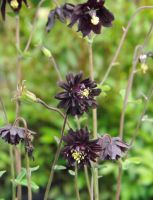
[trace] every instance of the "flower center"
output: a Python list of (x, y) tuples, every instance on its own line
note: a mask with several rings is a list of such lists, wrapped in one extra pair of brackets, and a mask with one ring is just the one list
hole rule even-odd
[(17, 9), (19, 5), (19, 4), (17, 0), (13, 0), (10, 2), (10, 6), (14, 9)]
[(80, 92), (82, 96), (88, 98), (88, 97), (90, 93), (90, 92), (89, 88), (86, 88)]
[(83, 160), (84, 160), (85, 155), (83, 154), (85, 153), (75, 150), (73, 150), (71, 151), (73, 159), (76, 160), (77, 163), (79, 163)]
[(91, 23), (94, 25), (97, 25), (99, 22), (99, 18), (97, 16), (93, 15), (91, 19)]

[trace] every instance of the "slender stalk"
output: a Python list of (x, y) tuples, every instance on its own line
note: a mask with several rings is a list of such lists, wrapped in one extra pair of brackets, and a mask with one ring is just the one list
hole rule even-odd
[(77, 200), (80, 200), (79, 188), (78, 183), (78, 171), (77, 162), (75, 165), (75, 187)]
[(101, 84), (105, 84), (104, 83), (109, 75), (109, 74), (113, 67), (118, 57), (124, 42), (128, 32), (135, 18), (140, 12), (145, 10), (149, 10), (153, 9), (153, 6), (141, 6), (143, 7), (139, 7), (134, 13), (128, 23), (126, 28), (124, 30), (123, 34), (119, 43), (119, 45), (111, 62), (100, 84), (103, 85)]
[[(19, 174), (21, 170), (21, 160), (20, 149), (15, 146), (14, 148), (15, 152), (16, 169), (17, 174)], [(19, 15), (16, 15), (16, 46), (19, 51), (20, 48), (20, 20)], [(17, 55), (16, 72), (17, 86), (21, 81), (21, 70), (20, 59), (20, 55)], [(16, 101), (16, 118), (19, 117), (20, 113), (20, 102), (18, 98)], [(22, 198), (22, 189), (20, 185), (18, 185), (17, 190), (17, 196), (18, 200), (21, 200)]]
[(141, 114), (139, 119), (135, 130), (130, 143), (130, 146), (132, 146), (135, 139), (137, 135), (142, 122), (142, 120), (147, 110), (147, 108), (150, 102), (153, 95), (153, 85), (152, 85), (150, 90), (147, 96), (147, 99), (145, 103), (144, 108)]
[(41, 6), (45, 1), (46, 0), (40, 0), (37, 7), (36, 12), (34, 17), (31, 31), (26, 45), (24, 51), (25, 52), (27, 52), (30, 46), (32, 39), (36, 26), (38, 12)]
[(14, 162), (14, 158), (13, 149), (12, 145), (9, 145), (9, 149), (10, 159), (11, 164), (10, 162), (11, 166), (11, 172), (12, 186), (12, 200), (15, 200), (16, 198), (16, 192), (15, 177), (15, 173)]
[(118, 172), (117, 185), (116, 199), (117, 200), (121, 199), (120, 198), (121, 188), (122, 174), (122, 164), (119, 160), (118, 162)]
[(84, 169), (86, 181), (89, 195), (90, 196), (90, 200), (92, 200), (91, 192), (90, 185), (91, 185), (90, 182), (88, 171), (88, 169), (86, 165), (84, 165)]
[[(61, 115), (64, 120), (65, 116), (59, 109), (58, 109), (52, 106), (50, 106), (44, 102), (44, 101), (39, 98), (37, 98), (37, 103), (41, 104), (43, 106), (49, 110), (54, 111), (60, 114), (60, 117)], [(71, 127), (68, 120), (67, 119), (66, 123), (69, 128), (71, 128)]]
[(52, 62), (55, 70), (57, 74), (59, 82), (60, 81), (62, 81), (62, 77), (60, 72), (59, 67), (56, 61), (52, 55), (49, 59), (51, 63)]
[[(97, 168), (93, 168), (93, 174), (94, 190), (94, 198), (95, 200), (99, 200), (99, 191), (98, 176), (98, 170)], [(92, 43), (93, 42), (89, 42), (88, 44), (89, 54), (89, 64), (90, 76), (93, 81), (94, 79), (94, 74), (93, 59)], [(97, 137), (97, 109), (93, 109), (93, 138), (96, 139)]]
[(54, 173), (54, 168), (58, 160), (60, 154), (62, 142), (64, 134), (64, 132), (67, 120), (67, 114), (65, 114), (64, 121), (62, 129), (61, 134), (60, 142), (59, 142), (57, 150), (52, 164), (49, 178), (45, 193), (44, 198), (44, 200), (47, 200), (49, 195), (49, 193), (53, 179)]
[(31, 182), (31, 176), (30, 167), (28, 154), (26, 152), (26, 167), (27, 175), (27, 179), (28, 193), (28, 200), (32, 200), (32, 195)]
[[(10, 162), (11, 170), (12, 187), (12, 200), (15, 200), (16, 196), (16, 192), (15, 177), (15, 173), (14, 162), (14, 158), (13, 149), (12, 145), (9, 145)], [(3, 110), (5, 122), (7, 124), (9, 123), (7, 115), (6, 110), (1, 97), (0, 98), (0, 102)]]

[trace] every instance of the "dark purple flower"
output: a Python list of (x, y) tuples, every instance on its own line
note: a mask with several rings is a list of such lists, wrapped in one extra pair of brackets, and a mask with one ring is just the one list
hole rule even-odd
[(71, 14), (73, 10), (74, 6), (75, 5), (67, 3), (63, 5), (54, 9), (55, 10), (51, 10), (48, 17), (48, 21), (46, 25), (46, 29), (48, 33), (53, 27), (55, 23), (56, 18), (57, 19), (64, 23), (66, 22), (66, 19), (70, 18)]
[(83, 75), (80, 71), (80, 73), (75, 75), (71, 73), (66, 76), (66, 82), (63, 82), (63, 81), (59, 83), (59, 86), (64, 89), (64, 91), (59, 93), (54, 97), (59, 100), (60, 100), (60, 103), (58, 105), (59, 108), (63, 108), (68, 111), (66, 112), (74, 116), (77, 115), (81, 115), (85, 112), (87, 112), (89, 107), (96, 108), (97, 104), (96, 103), (95, 97), (99, 95), (101, 91), (101, 90), (97, 88), (97, 84), (89, 78), (82, 80)]
[[(3, 126), (5, 127), (0, 128), (0, 137), (7, 142), (14, 145), (18, 144), (19, 142), (25, 140), (27, 138), (26, 133), (26, 132), (25, 128), (15, 126), (8, 124), (10, 125)], [(33, 132), (29, 130), (27, 131), (31, 134), (33, 134)]]
[(102, 149), (100, 155), (100, 159), (103, 160), (117, 160), (122, 157), (124, 152), (128, 150), (131, 147), (120, 139), (122, 138), (116, 137), (111, 137), (111, 136), (106, 134), (106, 135), (102, 136), (104, 137), (99, 138), (99, 142), (98, 143), (101, 147)]
[(95, 34), (100, 34), (102, 25), (103, 26), (106, 27), (111, 27), (112, 25), (112, 21), (114, 20), (114, 16), (113, 15), (109, 10), (104, 7), (105, 0), (89, 0), (85, 3), (76, 5), (73, 10), (71, 17), (71, 21), (69, 26), (71, 27), (76, 23), (78, 22), (78, 31), (81, 31), (83, 35), (84, 36), (85, 36), (89, 35), (92, 30)]
[(22, 6), (23, 1), (24, 3), (28, 8), (27, 0), (2, 0), (1, 5), (1, 11), (3, 19), (4, 20), (5, 20), (6, 6), (7, 2), (8, 3), (14, 12), (19, 12)]
[(79, 166), (87, 165), (90, 165), (90, 161), (96, 162), (96, 160), (98, 157), (101, 150), (101, 149), (100, 145), (97, 144), (98, 140), (89, 140), (89, 133), (87, 128), (86, 128), (75, 131), (74, 132), (71, 128), (69, 131), (67, 135), (63, 137), (63, 140), (66, 144), (62, 152), (65, 159), (67, 159), (70, 166), (74, 166), (76, 162)]

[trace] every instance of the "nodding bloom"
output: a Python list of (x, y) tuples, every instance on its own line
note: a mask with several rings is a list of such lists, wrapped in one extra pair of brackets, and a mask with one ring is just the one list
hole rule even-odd
[(82, 129), (74, 131), (71, 129), (69, 130), (67, 135), (63, 137), (63, 140), (66, 144), (62, 152), (65, 159), (67, 159), (68, 162), (70, 166), (74, 166), (76, 162), (78, 166), (89, 165), (90, 165), (90, 161), (96, 162), (96, 160), (98, 157), (101, 150), (100, 144), (99, 146), (98, 144), (98, 140), (90, 140), (89, 137), (89, 132), (87, 128), (83, 128), (85, 129)]
[(70, 21), (69, 27), (71, 27), (75, 24), (77, 23), (78, 25), (78, 31), (82, 32), (82, 33), (84, 37), (89, 35), (92, 31), (96, 34), (100, 34), (101, 32), (101, 28), (102, 26), (107, 27), (111, 27), (112, 25), (112, 21), (114, 20), (114, 16), (113, 15), (108, 9), (104, 7), (105, 0), (89, 0), (85, 3), (75, 5), (71, 4), (64, 4), (64, 6), (59, 7), (54, 10), (51, 11), (48, 19), (47, 28), (48, 32), (51, 29), (54, 23), (56, 18), (63, 22), (68, 18)]
[(3, 126), (5, 127), (0, 128), (0, 137), (7, 142), (12, 145), (16, 145), (20, 143), (20, 142), (24, 142), (25, 144), (25, 149), (29, 156), (32, 156), (33, 149), (34, 149), (31, 142), (32, 140), (32, 134), (33, 134), (35, 133), (29, 130), (27, 130), (24, 128), (12, 125), (8, 124), (10, 125)]
[(27, 0), (2, 0), (1, 5), (1, 11), (3, 19), (4, 20), (5, 20), (6, 6), (7, 2), (10, 6), (11, 8), (14, 12), (19, 12), (22, 6), (23, 1), (24, 3), (28, 8)]
[(59, 93), (54, 97), (59, 100), (60, 100), (60, 103), (58, 105), (59, 108), (62, 108), (66, 110), (68, 115), (69, 114), (70, 114), (74, 116), (77, 115), (82, 115), (83, 113), (88, 111), (89, 107), (94, 108), (98, 107), (97, 106), (97, 104), (95, 98), (97, 96), (101, 93), (101, 89), (97, 88), (97, 84), (89, 78), (85, 79), (83, 79), (83, 75), (81, 72), (75, 75), (71, 73), (70, 73), (66, 76), (66, 80), (65, 82), (61, 81), (59, 84), (60, 87), (64, 89), (65, 90)]
[(67, 18), (68, 19), (69, 19), (73, 10), (74, 6), (75, 5), (67, 3), (50, 11), (48, 18), (47, 24), (46, 25), (46, 29), (48, 33), (53, 27), (57, 18), (59, 20), (63, 23), (65, 23)]
[(123, 156), (124, 152), (125, 152), (131, 147), (120, 139), (122, 138), (116, 137), (111, 137), (111, 136), (107, 134), (103, 136), (104, 137), (99, 138), (98, 144), (101, 146), (100, 159), (103, 160), (117, 160)]

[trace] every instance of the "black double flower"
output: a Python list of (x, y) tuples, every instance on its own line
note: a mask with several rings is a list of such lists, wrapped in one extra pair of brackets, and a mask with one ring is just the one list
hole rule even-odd
[(89, 78), (82, 80), (83, 76), (83, 75), (80, 71), (80, 73), (75, 75), (71, 73), (66, 76), (66, 82), (63, 82), (63, 81), (59, 83), (59, 86), (64, 89), (64, 91), (59, 93), (54, 97), (59, 100), (60, 100), (60, 103), (58, 105), (59, 108), (64, 108), (66, 111), (67, 109), (67, 114), (70, 114), (74, 116), (77, 115), (81, 115), (85, 112), (87, 112), (89, 107), (96, 108), (97, 104), (95, 98), (97, 96), (101, 93), (101, 90), (97, 88), (97, 84)]
[(111, 27), (112, 25), (112, 21), (114, 20), (114, 16), (113, 15), (109, 10), (104, 7), (105, 0), (89, 0), (85, 3), (75, 5), (67, 3), (51, 11), (48, 18), (47, 27), (47, 31), (51, 30), (54, 24), (56, 18), (63, 22), (68, 18), (70, 21), (69, 27), (71, 27), (75, 24), (78, 23), (78, 31), (82, 31), (83, 36), (85, 36), (89, 35), (92, 31), (96, 34), (100, 34), (102, 26), (107, 27)]
[(99, 146), (98, 144), (98, 140), (90, 140), (89, 137), (89, 133), (87, 128), (86, 128), (75, 131), (74, 132), (71, 128), (69, 131), (67, 135), (63, 137), (63, 140), (66, 144), (62, 152), (65, 159), (67, 159), (68, 162), (70, 166), (74, 166), (76, 162), (79, 166), (87, 165), (90, 165), (90, 161), (96, 162), (96, 160), (98, 157), (101, 150), (100, 144)]
[(6, 6), (7, 2), (8, 3), (14, 12), (19, 12), (22, 6), (23, 1), (24, 3), (28, 8), (27, 0), (2, 0), (1, 5), (1, 13), (4, 20), (5, 20)]
[(83, 35), (84, 36), (89, 35), (92, 30), (95, 34), (100, 34), (102, 25), (103, 26), (105, 27), (109, 27), (112, 26), (112, 22), (114, 19), (114, 17), (112, 13), (107, 9), (104, 6), (105, 1), (103, 0), (89, 0), (85, 3), (76, 5), (73, 10), (71, 17), (71, 21), (69, 26), (72, 27), (77, 21), (78, 23), (78, 31), (81, 31)]
[(104, 137), (99, 138), (98, 143), (101, 147), (102, 149), (100, 155), (100, 159), (103, 160), (117, 160), (123, 156), (124, 152), (125, 152), (131, 147), (120, 139), (122, 138), (116, 137), (111, 137), (111, 136), (107, 134), (103, 136)]

